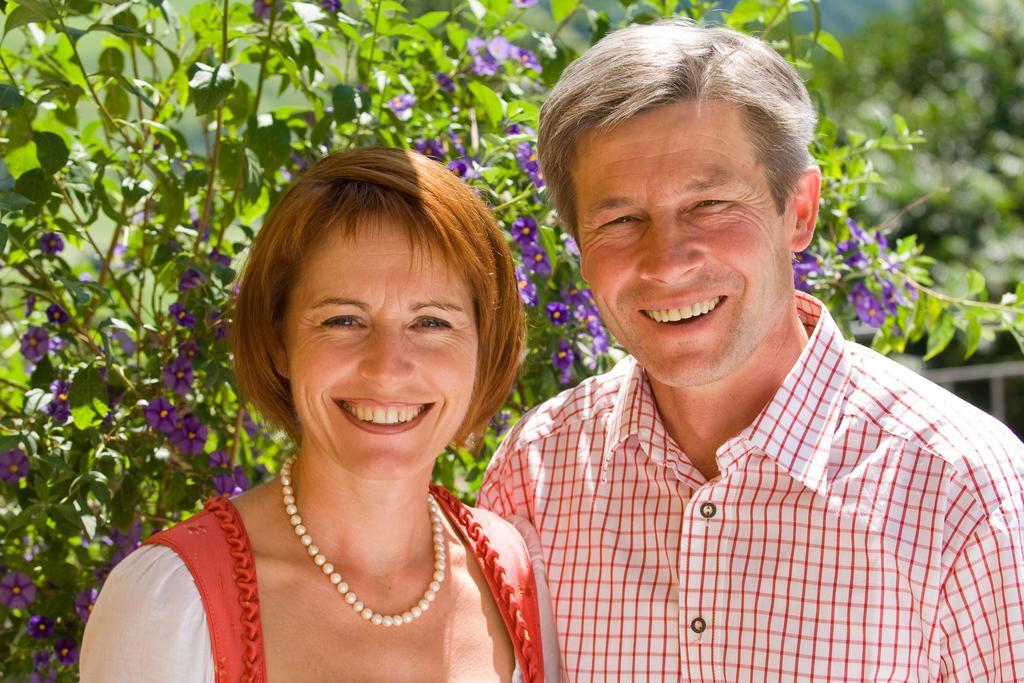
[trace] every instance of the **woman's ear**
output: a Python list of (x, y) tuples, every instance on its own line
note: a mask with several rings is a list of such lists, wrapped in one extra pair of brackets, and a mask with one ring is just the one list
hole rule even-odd
[(284, 341), (279, 330), (279, 326), (275, 323), (272, 327), (271, 333), (274, 337), (274, 342), (271, 346), (270, 351), (271, 359), (275, 372), (280, 376), (286, 380), (290, 379), (288, 369), (288, 356)]

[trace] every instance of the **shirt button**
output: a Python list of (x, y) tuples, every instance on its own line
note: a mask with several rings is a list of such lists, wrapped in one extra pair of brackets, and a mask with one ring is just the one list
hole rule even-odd
[(700, 617), (696, 617), (691, 621), (690, 626), (691, 630), (695, 633), (699, 634), (703, 633), (707, 629), (707, 625), (704, 619)]
[(717, 507), (712, 502), (707, 502), (702, 504), (700, 508), (700, 513), (704, 518), (709, 519), (715, 516), (717, 512)]

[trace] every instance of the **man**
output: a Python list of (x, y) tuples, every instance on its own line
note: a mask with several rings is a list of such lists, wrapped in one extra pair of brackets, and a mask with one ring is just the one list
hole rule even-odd
[(525, 516), (537, 530), (549, 579), (564, 665), (575, 680), (687, 680), (1024, 681), (1024, 447), (1003, 425), (896, 364), (844, 338), (822, 303), (793, 289), (792, 255), (810, 244), (818, 210), (820, 175), (807, 151), (816, 123), (810, 100), (797, 72), (762, 42), (734, 32), (673, 22), (622, 30), (609, 35), (568, 68), (541, 112), (539, 151), (547, 186), (561, 218), (579, 241), (582, 270), (606, 324), (630, 354), (608, 374), (589, 379), (528, 413), (509, 435), (489, 467), (479, 503), (506, 516)]

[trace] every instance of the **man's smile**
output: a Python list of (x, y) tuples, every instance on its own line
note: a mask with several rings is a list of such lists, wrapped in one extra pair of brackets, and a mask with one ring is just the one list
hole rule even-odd
[(669, 323), (685, 320), (705, 315), (714, 309), (724, 297), (722, 296), (716, 296), (709, 299), (692, 304), (693, 305), (667, 309), (646, 309), (643, 311), (645, 315), (658, 322)]

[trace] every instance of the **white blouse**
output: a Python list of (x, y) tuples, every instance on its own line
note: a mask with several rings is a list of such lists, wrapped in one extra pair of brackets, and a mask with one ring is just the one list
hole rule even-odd
[[(137, 549), (115, 567), (106, 581), (87, 623), (81, 652), (80, 679), (83, 683), (128, 681), (150, 683), (215, 683), (212, 649), (202, 599), (187, 567), (174, 550), (161, 545), (146, 545)], [(537, 582), (546, 683), (556, 683), (561, 680), (561, 662), (537, 533), (525, 518), (509, 518), (523, 536), (531, 557)], [(517, 667), (512, 680), (519, 683), (521, 677)]]

